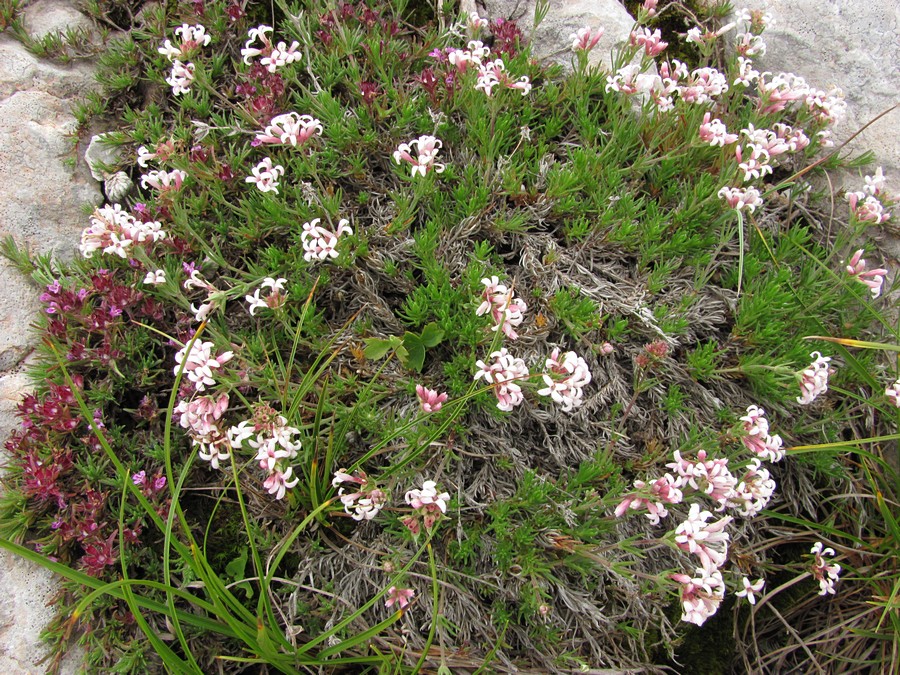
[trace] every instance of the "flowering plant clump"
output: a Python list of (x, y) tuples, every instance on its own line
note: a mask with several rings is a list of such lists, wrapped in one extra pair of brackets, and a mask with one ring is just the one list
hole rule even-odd
[[(84, 218), (78, 256), (68, 262), (33, 255), (7, 240), (2, 252), (40, 286), (39, 340), (29, 364), (34, 389), (19, 402), (0, 503), (0, 546), (53, 568), (67, 579), (49, 632), (55, 659), (77, 635), (91, 668), (113, 672), (326, 672), (556, 672), (711, 668), (694, 650), (724, 625), (735, 641), (716, 670), (833, 671), (854, 659), (873, 670), (897, 657), (890, 645), (896, 492), (887, 453), (900, 400), (896, 364), (881, 354), (900, 338), (881, 314), (892, 273), (862, 260), (882, 260), (875, 236), (896, 209), (882, 170), (863, 176), (842, 214), (820, 206), (814, 184), (842, 112), (840, 95), (764, 65), (766, 14), (702, 6), (672, 32), (673, 4), (633, 3), (639, 22), (611, 56), (597, 24), (577, 30), (555, 52), (571, 70), (535, 60), (528, 35), (533, 22), (453, 14), (456, 3), (326, 2), (226, 2), (146, 6), (131, 24), (105, 2), (90, 9), (124, 32), (100, 59), (101, 92), (76, 109), (82, 123), (101, 113), (117, 127), (107, 135), (130, 187)], [(839, 654), (851, 638), (873, 643)]]

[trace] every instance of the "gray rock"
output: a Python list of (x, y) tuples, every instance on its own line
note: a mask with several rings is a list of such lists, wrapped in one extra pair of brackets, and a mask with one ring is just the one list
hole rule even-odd
[(105, 133), (92, 136), (84, 156), (86, 162), (94, 179), (98, 181), (104, 181), (114, 173), (121, 158), (121, 148), (117, 146), (111, 146), (107, 142)]
[(51, 33), (65, 33), (70, 30), (81, 30), (94, 34), (94, 26), (89, 18), (77, 10), (71, 0), (37, 0), (29, 3), (24, 10), (24, 19), (28, 32), (32, 37), (39, 38)]
[[(747, 0), (737, 5), (755, 9), (764, 9), (772, 15), (775, 23), (762, 34), (768, 48), (766, 54), (754, 60), (759, 70), (792, 72), (805, 78), (810, 85), (824, 89), (833, 84), (842, 89), (847, 103), (847, 117), (835, 130), (835, 142), (842, 142), (878, 115), (900, 102), (900, 3), (893, 0)], [(874, 151), (888, 178), (889, 189), (895, 194), (900, 193), (900, 137), (896, 132), (900, 119), (900, 107), (882, 118), (853, 140), (849, 147), (855, 155), (870, 149)], [(838, 176), (851, 189), (858, 189), (863, 181), (857, 176)]]
[(550, 11), (532, 36), (535, 5), (535, 0), (462, 0), (461, 7), (462, 12), (477, 11), (482, 18), (493, 19), (501, 18), (514, 20), (527, 37), (532, 37), (533, 55), (541, 61), (558, 63), (571, 70), (573, 64), (572, 41), (570, 35), (585, 27), (604, 28), (603, 37), (589, 55), (589, 62), (592, 66), (601, 62), (606, 69), (611, 69), (613, 52), (628, 42), (629, 35), (635, 20), (618, 0), (554, 0), (550, 5)]
[(0, 100), (5, 99), (20, 91), (36, 90), (53, 96), (71, 98), (84, 95), (93, 84), (93, 72), (90, 65), (84, 62), (77, 62), (64, 66), (37, 59), (20, 44), (7, 35), (0, 35), (0, 61), (3, 65), (0, 69)]

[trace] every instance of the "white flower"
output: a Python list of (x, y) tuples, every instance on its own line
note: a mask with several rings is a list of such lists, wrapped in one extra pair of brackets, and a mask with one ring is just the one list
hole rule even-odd
[(194, 79), (194, 75), (195, 67), (193, 63), (183, 63), (176, 59), (172, 65), (172, 70), (166, 81), (172, 88), (174, 96), (188, 93)]
[(765, 584), (765, 580), (761, 578), (755, 582), (751, 583), (747, 577), (742, 577), (743, 590), (737, 592), (736, 597), (746, 597), (747, 601), (752, 605), (755, 605), (756, 599), (755, 595), (761, 592)]
[(257, 166), (252, 169), (252, 175), (245, 178), (245, 182), (255, 184), (261, 192), (274, 192), (278, 195), (279, 177), (284, 175), (285, 171), (281, 165), (273, 165), (271, 158), (265, 157)]
[[(423, 177), (432, 170), (441, 174), (445, 168), (444, 164), (434, 162), (442, 146), (442, 142), (434, 136), (424, 135), (407, 143), (401, 143), (393, 154), (393, 159), (398, 165), (405, 161), (412, 165), (412, 176), (414, 177), (418, 174)], [(416, 156), (412, 154), (412, 146), (416, 146)]]
[(677, 546), (682, 549), (698, 556), (703, 569), (711, 572), (725, 563), (727, 557), (728, 543), (730, 539), (729, 533), (724, 530), (725, 526), (733, 520), (731, 516), (725, 516), (716, 522), (707, 524), (707, 520), (712, 517), (711, 512), (705, 510), (701, 512), (699, 504), (694, 503), (691, 506), (687, 520), (681, 523), (675, 530), (675, 541)]
[(450, 496), (448, 492), (437, 493), (436, 482), (432, 480), (424, 481), (422, 490), (415, 489), (408, 491), (405, 496), (405, 500), (407, 504), (416, 509), (423, 509), (427, 511), (433, 511), (436, 507), (442, 514), (446, 513)]
[(166, 283), (166, 272), (161, 269), (157, 269), (156, 271), (148, 272), (144, 278), (143, 283), (149, 285), (158, 285)]
[(721, 573), (717, 570), (712, 571), (701, 568), (697, 568), (694, 579), (685, 574), (674, 574), (671, 578), (682, 585), (681, 598), (683, 609), (682, 621), (693, 623), (700, 626), (710, 617), (716, 613), (724, 596), (725, 586)]
[(508, 412), (524, 401), (524, 396), (517, 380), (529, 377), (529, 371), (523, 359), (511, 356), (505, 347), (490, 354), (490, 358), (494, 360), (490, 366), (480, 360), (475, 363), (479, 370), (474, 376), (474, 380), (483, 379), (488, 383), (493, 385), (494, 393), (498, 400), (497, 409)]
[(301, 242), (304, 249), (304, 257), (305, 261), (324, 260), (331, 258), (337, 258), (339, 254), (336, 248), (340, 238), (343, 234), (352, 235), (353, 231), (347, 219), (341, 219), (334, 233), (320, 224), (321, 219), (317, 218), (302, 225)]
[(828, 380), (831, 370), (829, 365), (831, 358), (822, 356), (818, 351), (810, 353), (814, 360), (807, 368), (800, 372), (799, 376), (801, 392), (801, 396), (797, 398), (797, 402), (802, 405), (807, 405), (813, 402), (820, 394), (825, 393), (828, 389)]
[(184, 347), (175, 354), (176, 367), (172, 371), (177, 375), (181, 368), (182, 361), (184, 365), (184, 373), (194, 385), (197, 391), (203, 391), (209, 386), (214, 386), (216, 382), (214, 375), (218, 370), (233, 357), (233, 352), (229, 351), (224, 352), (215, 357), (212, 356), (213, 343), (194, 340), (190, 353), (187, 353), (188, 347)]
[(900, 407), (900, 379), (896, 381), (886, 389), (885, 394), (889, 399), (894, 406)]
[(549, 396), (556, 402), (562, 405), (563, 411), (569, 412), (583, 403), (583, 388), (590, 383), (592, 378), (589, 368), (583, 358), (571, 351), (567, 352), (559, 359), (559, 349), (555, 347), (550, 357), (545, 360), (545, 367), (548, 372), (543, 375), (544, 382), (547, 386), (537, 391), (538, 395)]
[[(287, 296), (286, 292), (282, 292), (286, 279), (283, 278), (275, 279), (271, 277), (266, 277), (259, 288), (255, 289), (254, 294), (245, 296), (245, 300), (249, 305), (248, 309), (250, 314), (254, 315), (256, 309), (266, 308), (270, 308), (274, 309), (283, 305)], [(269, 294), (264, 298), (260, 298), (261, 291), (266, 288), (270, 289)]]
[(815, 579), (819, 582), (820, 588), (818, 595), (835, 594), (834, 584), (838, 581), (841, 570), (841, 566), (836, 563), (828, 564), (825, 559), (825, 556), (834, 557), (836, 552), (830, 547), (826, 548), (820, 540), (814, 544), (810, 551), (815, 557), (811, 567), (811, 571)]

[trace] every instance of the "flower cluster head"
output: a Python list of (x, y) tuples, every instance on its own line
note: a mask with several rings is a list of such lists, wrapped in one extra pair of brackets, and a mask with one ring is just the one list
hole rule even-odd
[(848, 192), (846, 196), (854, 216), (859, 221), (880, 224), (890, 219), (892, 213), (884, 209), (895, 201), (885, 192), (885, 178), (882, 168), (878, 167), (873, 176), (865, 176), (865, 185), (862, 191)]
[(252, 419), (243, 421), (229, 429), (228, 436), (232, 449), (240, 449), (245, 442), (256, 451), (255, 459), (261, 468), (268, 474), (262, 486), (279, 501), (284, 497), (287, 489), (295, 487), (300, 479), (294, 476), (292, 467), (287, 465), (287, 461), (296, 457), (301, 447), (300, 440), (295, 438), (300, 434), (299, 429), (289, 426), (285, 417), (279, 414), (267, 404), (261, 404), (256, 408)]
[(630, 33), (629, 41), (632, 46), (643, 47), (646, 57), (656, 57), (666, 49), (668, 43), (662, 40), (661, 31), (658, 29), (652, 31), (648, 28), (644, 27), (638, 27)]
[[(414, 489), (407, 492), (405, 496), (405, 502), (421, 516), (426, 529), (431, 529), (438, 518), (446, 513), (450, 497), (448, 492), (438, 492), (436, 481), (428, 480), (423, 483), (422, 489)], [(405, 521), (412, 532), (416, 535), (418, 524), (411, 526), (409, 521)]]
[(721, 573), (717, 570), (710, 571), (704, 568), (697, 568), (693, 578), (685, 574), (675, 574), (670, 577), (681, 585), (681, 599), (683, 610), (682, 620), (700, 626), (718, 610), (725, 593), (725, 585)]
[(675, 529), (675, 542), (678, 547), (698, 557), (703, 569), (711, 572), (722, 566), (726, 560), (730, 535), (725, 530), (726, 525), (733, 520), (731, 516), (724, 516), (713, 523), (706, 523), (712, 516), (711, 512), (701, 509), (700, 504), (694, 503), (690, 509), (688, 518)]
[(179, 425), (188, 432), (193, 444), (198, 447), (198, 456), (208, 462), (213, 469), (218, 469), (221, 462), (227, 461), (230, 456), (231, 444), (227, 435), (220, 425), (220, 420), (228, 407), (230, 397), (224, 392), (217, 396), (213, 395), (198, 396), (190, 400), (182, 399), (174, 410), (179, 416)]
[(683, 493), (677, 486), (677, 482), (670, 473), (661, 477), (648, 483), (641, 480), (634, 480), (635, 492), (628, 494), (615, 509), (615, 517), (620, 517), (630, 510), (647, 510), (646, 516), (652, 525), (656, 525), (669, 514), (664, 504), (677, 504), (683, 501)]
[(824, 556), (835, 557), (835, 551), (829, 547), (824, 547), (823, 542), (816, 542), (811, 549), (810, 553), (814, 555), (814, 559), (811, 566), (811, 572), (820, 585), (819, 595), (835, 594), (834, 584), (838, 581), (841, 570), (841, 566), (836, 563), (828, 564)]
[(469, 35), (476, 36), (483, 30), (487, 28), (489, 24), (488, 20), (483, 18), (478, 15), (477, 11), (471, 10), (466, 17), (466, 28), (469, 34)]
[(809, 366), (798, 374), (802, 396), (797, 397), (797, 402), (802, 405), (809, 405), (821, 394), (828, 390), (828, 378), (833, 371), (829, 365), (831, 358), (822, 356), (818, 350), (810, 353), (814, 360)]
[(733, 83), (733, 86), (741, 85), (745, 87), (749, 87), (758, 80), (760, 76), (760, 72), (753, 68), (753, 61), (740, 55), (737, 59), (737, 75)]
[(384, 506), (387, 501), (387, 494), (383, 491), (361, 470), (357, 470), (354, 476), (343, 469), (335, 472), (332, 482), (332, 487), (337, 487), (342, 484), (354, 484), (353, 492), (345, 492), (346, 487), (340, 487), (338, 494), (345, 511), (356, 521), (372, 520)]
[(476, 311), (476, 315), (480, 316), (490, 313), (494, 321), (493, 332), (501, 329), (506, 337), (512, 340), (518, 339), (518, 335), (514, 329), (522, 323), (527, 306), (521, 298), (513, 298), (513, 293), (505, 284), (501, 284), (497, 275), (480, 280), (485, 287), (482, 293), (483, 300)]
[(745, 207), (751, 212), (754, 212), (756, 208), (762, 206), (763, 202), (759, 190), (751, 186), (745, 188), (724, 186), (718, 191), (718, 196), (723, 199), (732, 208), (739, 211)]
[(848, 263), (845, 268), (848, 274), (859, 282), (867, 286), (872, 294), (873, 298), (878, 298), (881, 294), (885, 278), (888, 270), (881, 268), (870, 270), (866, 270), (866, 260), (862, 258), (865, 249), (859, 249), (854, 254)]
[[(250, 65), (254, 57), (261, 56), (259, 63), (270, 73), (275, 73), (279, 67), (299, 61), (302, 56), (298, 51), (300, 43), (294, 40), (289, 47), (283, 40), (274, 45), (267, 34), (274, 30), (271, 26), (261, 25), (248, 31), (248, 39), (241, 53), (244, 64)], [(258, 47), (252, 46), (257, 40), (262, 44)]]
[(741, 439), (746, 448), (758, 457), (773, 462), (778, 462), (785, 457), (782, 438), (778, 435), (770, 435), (768, 422), (763, 409), (751, 404), (747, 409), (747, 414), (739, 419), (743, 422), (743, 435)]
[(90, 218), (90, 225), (82, 231), (80, 251), (85, 258), (89, 258), (98, 250), (105, 254), (114, 254), (124, 259), (129, 257), (131, 247), (135, 244), (144, 244), (156, 242), (165, 238), (166, 234), (159, 222), (155, 221), (144, 222), (136, 219), (118, 204), (104, 206), (96, 210)]
[(417, 396), (419, 400), (420, 406), (424, 412), (428, 413), (437, 412), (442, 408), (442, 404), (448, 400), (448, 393), (439, 393), (435, 390), (424, 387), (423, 385), (417, 384), (415, 388)]
[(740, 482), (735, 486), (733, 495), (728, 502), (728, 506), (737, 510), (740, 515), (746, 518), (752, 518), (759, 514), (768, 504), (776, 488), (775, 482), (770, 476), (769, 471), (761, 466), (761, 459), (752, 457)]
[(273, 192), (278, 195), (279, 177), (284, 175), (285, 171), (283, 166), (279, 165), (273, 165), (271, 157), (265, 157), (257, 166), (252, 169), (252, 175), (245, 178), (245, 182), (255, 184), (258, 189), (262, 192)]
[(736, 146), (735, 151), (735, 158), (738, 163), (738, 167), (744, 174), (743, 179), (745, 183), (755, 179), (763, 178), (767, 175), (772, 173), (773, 168), (770, 162), (771, 156), (768, 150), (758, 144), (752, 143), (748, 143), (746, 147)]
[(317, 218), (302, 225), (301, 241), (304, 251), (304, 257), (305, 261), (323, 260), (338, 257), (337, 245), (341, 236), (345, 234), (352, 236), (353, 232), (347, 219), (341, 219), (333, 232), (319, 223), (321, 219)]
[(711, 119), (711, 114), (708, 110), (704, 115), (698, 134), (702, 141), (714, 147), (718, 146), (724, 148), (725, 145), (735, 143), (739, 138), (737, 134), (729, 133), (724, 123), (723, 124), (719, 118)]
[(473, 40), (468, 43), (468, 49), (452, 49), (447, 54), (447, 60), (456, 67), (459, 72), (464, 73), (471, 67), (480, 67), (484, 61), (490, 54), (490, 48), (486, 46), (480, 41)]
[[(245, 300), (248, 304), (248, 311), (252, 316), (257, 309), (276, 309), (283, 306), (287, 297), (287, 292), (282, 291), (287, 280), (284, 278), (275, 279), (271, 277), (266, 277), (258, 288), (254, 291), (253, 295), (249, 295), (245, 296)], [(263, 298), (260, 297), (261, 290), (270, 289), (268, 295)]]
[(151, 187), (161, 192), (180, 189), (188, 174), (182, 170), (175, 169), (169, 172), (163, 171), (151, 171), (141, 176), (141, 186), (146, 189)]
[(171, 62), (182, 59), (187, 56), (189, 56), (203, 46), (208, 46), (213, 38), (206, 32), (205, 27), (198, 24), (192, 26), (186, 23), (180, 27), (176, 28), (174, 32), (176, 36), (182, 38), (178, 46), (174, 46), (170, 40), (165, 40), (164, 45), (157, 50), (161, 54), (165, 56)]
[[(418, 174), (423, 177), (433, 169), (436, 173), (443, 173), (445, 166), (435, 161), (443, 143), (434, 136), (424, 135), (407, 143), (401, 143), (393, 154), (393, 159), (398, 165), (405, 161), (412, 166), (411, 174), (414, 178)], [(415, 156), (412, 154), (415, 145)]]
[(176, 365), (173, 370), (176, 375), (180, 372), (184, 363), (184, 373), (197, 391), (200, 392), (216, 384), (215, 375), (222, 366), (233, 358), (233, 352), (229, 351), (223, 352), (215, 356), (211, 355), (215, 346), (212, 342), (206, 341), (194, 340), (190, 347), (190, 353), (187, 345), (177, 352), (175, 356)]
[(498, 400), (497, 409), (508, 412), (524, 401), (524, 395), (518, 381), (529, 376), (529, 371), (523, 359), (511, 356), (505, 347), (498, 351), (492, 352), (490, 357), (493, 361), (489, 366), (482, 360), (477, 360), (476, 365), (479, 369), (474, 376), (475, 380), (483, 379), (489, 384), (493, 385), (493, 390)]
[(604, 34), (604, 30), (601, 26), (594, 31), (589, 25), (568, 36), (572, 43), (571, 48), (573, 52), (589, 53), (598, 43)]
[(538, 395), (549, 396), (562, 406), (563, 411), (569, 412), (583, 404), (583, 390), (591, 381), (592, 377), (588, 366), (584, 359), (572, 351), (567, 352), (560, 357), (560, 349), (555, 347), (550, 356), (546, 359), (545, 364), (546, 371), (543, 376), (543, 381), (547, 386), (537, 391)]
[(524, 97), (531, 91), (532, 86), (527, 76), (522, 76), (518, 80), (514, 80), (506, 74), (504, 61), (499, 58), (480, 65), (477, 81), (474, 88), (483, 92), (486, 96), (491, 97), (494, 87), (501, 85), (509, 89), (518, 89)]
[(666, 464), (676, 478), (675, 486), (679, 488), (689, 487), (706, 494), (713, 500), (719, 503), (717, 510), (723, 510), (732, 496), (738, 480), (729, 471), (727, 458), (707, 459), (707, 452), (702, 449), (697, 452), (697, 460), (693, 462), (682, 457), (679, 450), (674, 452), (674, 462)]
[(152, 153), (144, 146), (139, 146), (137, 153), (137, 163), (142, 168), (147, 168), (149, 161), (154, 160), (161, 162), (167, 161), (175, 153), (175, 146), (173, 140), (167, 140), (157, 144)]
[(745, 57), (760, 56), (765, 56), (767, 47), (761, 36), (748, 32), (743, 33), (738, 33), (735, 37), (736, 43), (735, 48), (738, 54)]
[(756, 599), (756, 594), (759, 594), (763, 589), (765, 585), (765, 580), (761, 578), (756, 581), (751, 583), (747, 577), (742, 577), (742, 583), (743, 589), (736, 593), (736, 597), (746, 597), (747, 601), (752, 605), (755, 605)]
[(392, 585), (388, 590), (386, 599), (385, 600), (385, 607), (389, 608), (396, 604), (400, 610), (407, 608), (415, 594), (415, 589), (410, 589), (398, 588)]
[(194, 78), (195, 67), (193, 63), (183, 63), (179, 60), (175, 60), (172, 64), (172, 69), (170, 75), (166, 78), (166, 82), (172, 87), (173, 95), (179, 95), (188, 93), (193, 82)]
[(900, 408), (900, 379), (899, 379), (888, 387), (885, 392), (886, 397), (890, 400), (893, 405)]
[(321, 121), (309, 115), (299, 115), (296, 111), (274, 116), (263, 132), (257, 132), (255, 139), (250, 144), (255, 147), (264, 144), (271, 144), (290, 145), (294, 147), (301, 146), (314, 136), (323, 134), (323, 126)]
[(162, 269), (159, 269), (147, 272), (143, 280), (144, 285), (160, 285), (166, 283), (166, 272)]

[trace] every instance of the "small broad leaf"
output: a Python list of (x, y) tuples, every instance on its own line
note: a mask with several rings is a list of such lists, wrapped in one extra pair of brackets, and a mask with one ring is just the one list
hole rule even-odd
[(400, 339), (392, 335), (389, 339), (384, 339), (371, 338), (363, 340), (367, 345), (363, 353), (366, 358), (376, 360), (383, 358), (387, 353), (393, 349), (397, 349), (402, 343)]
[(421, 373), (424, 364), (425, 352), (425, 347), (420, 337), (412, 333), (407, 332), (404, 337), (403, 341), (405, 349), (409, 352), (404, 364), (409, 368)]
[(434, 347), (442, 341), (444, 337), (444, 332), (435, 322), (431, 322), (423, 328), (420, 338), (424, 347), (429, 348)]

